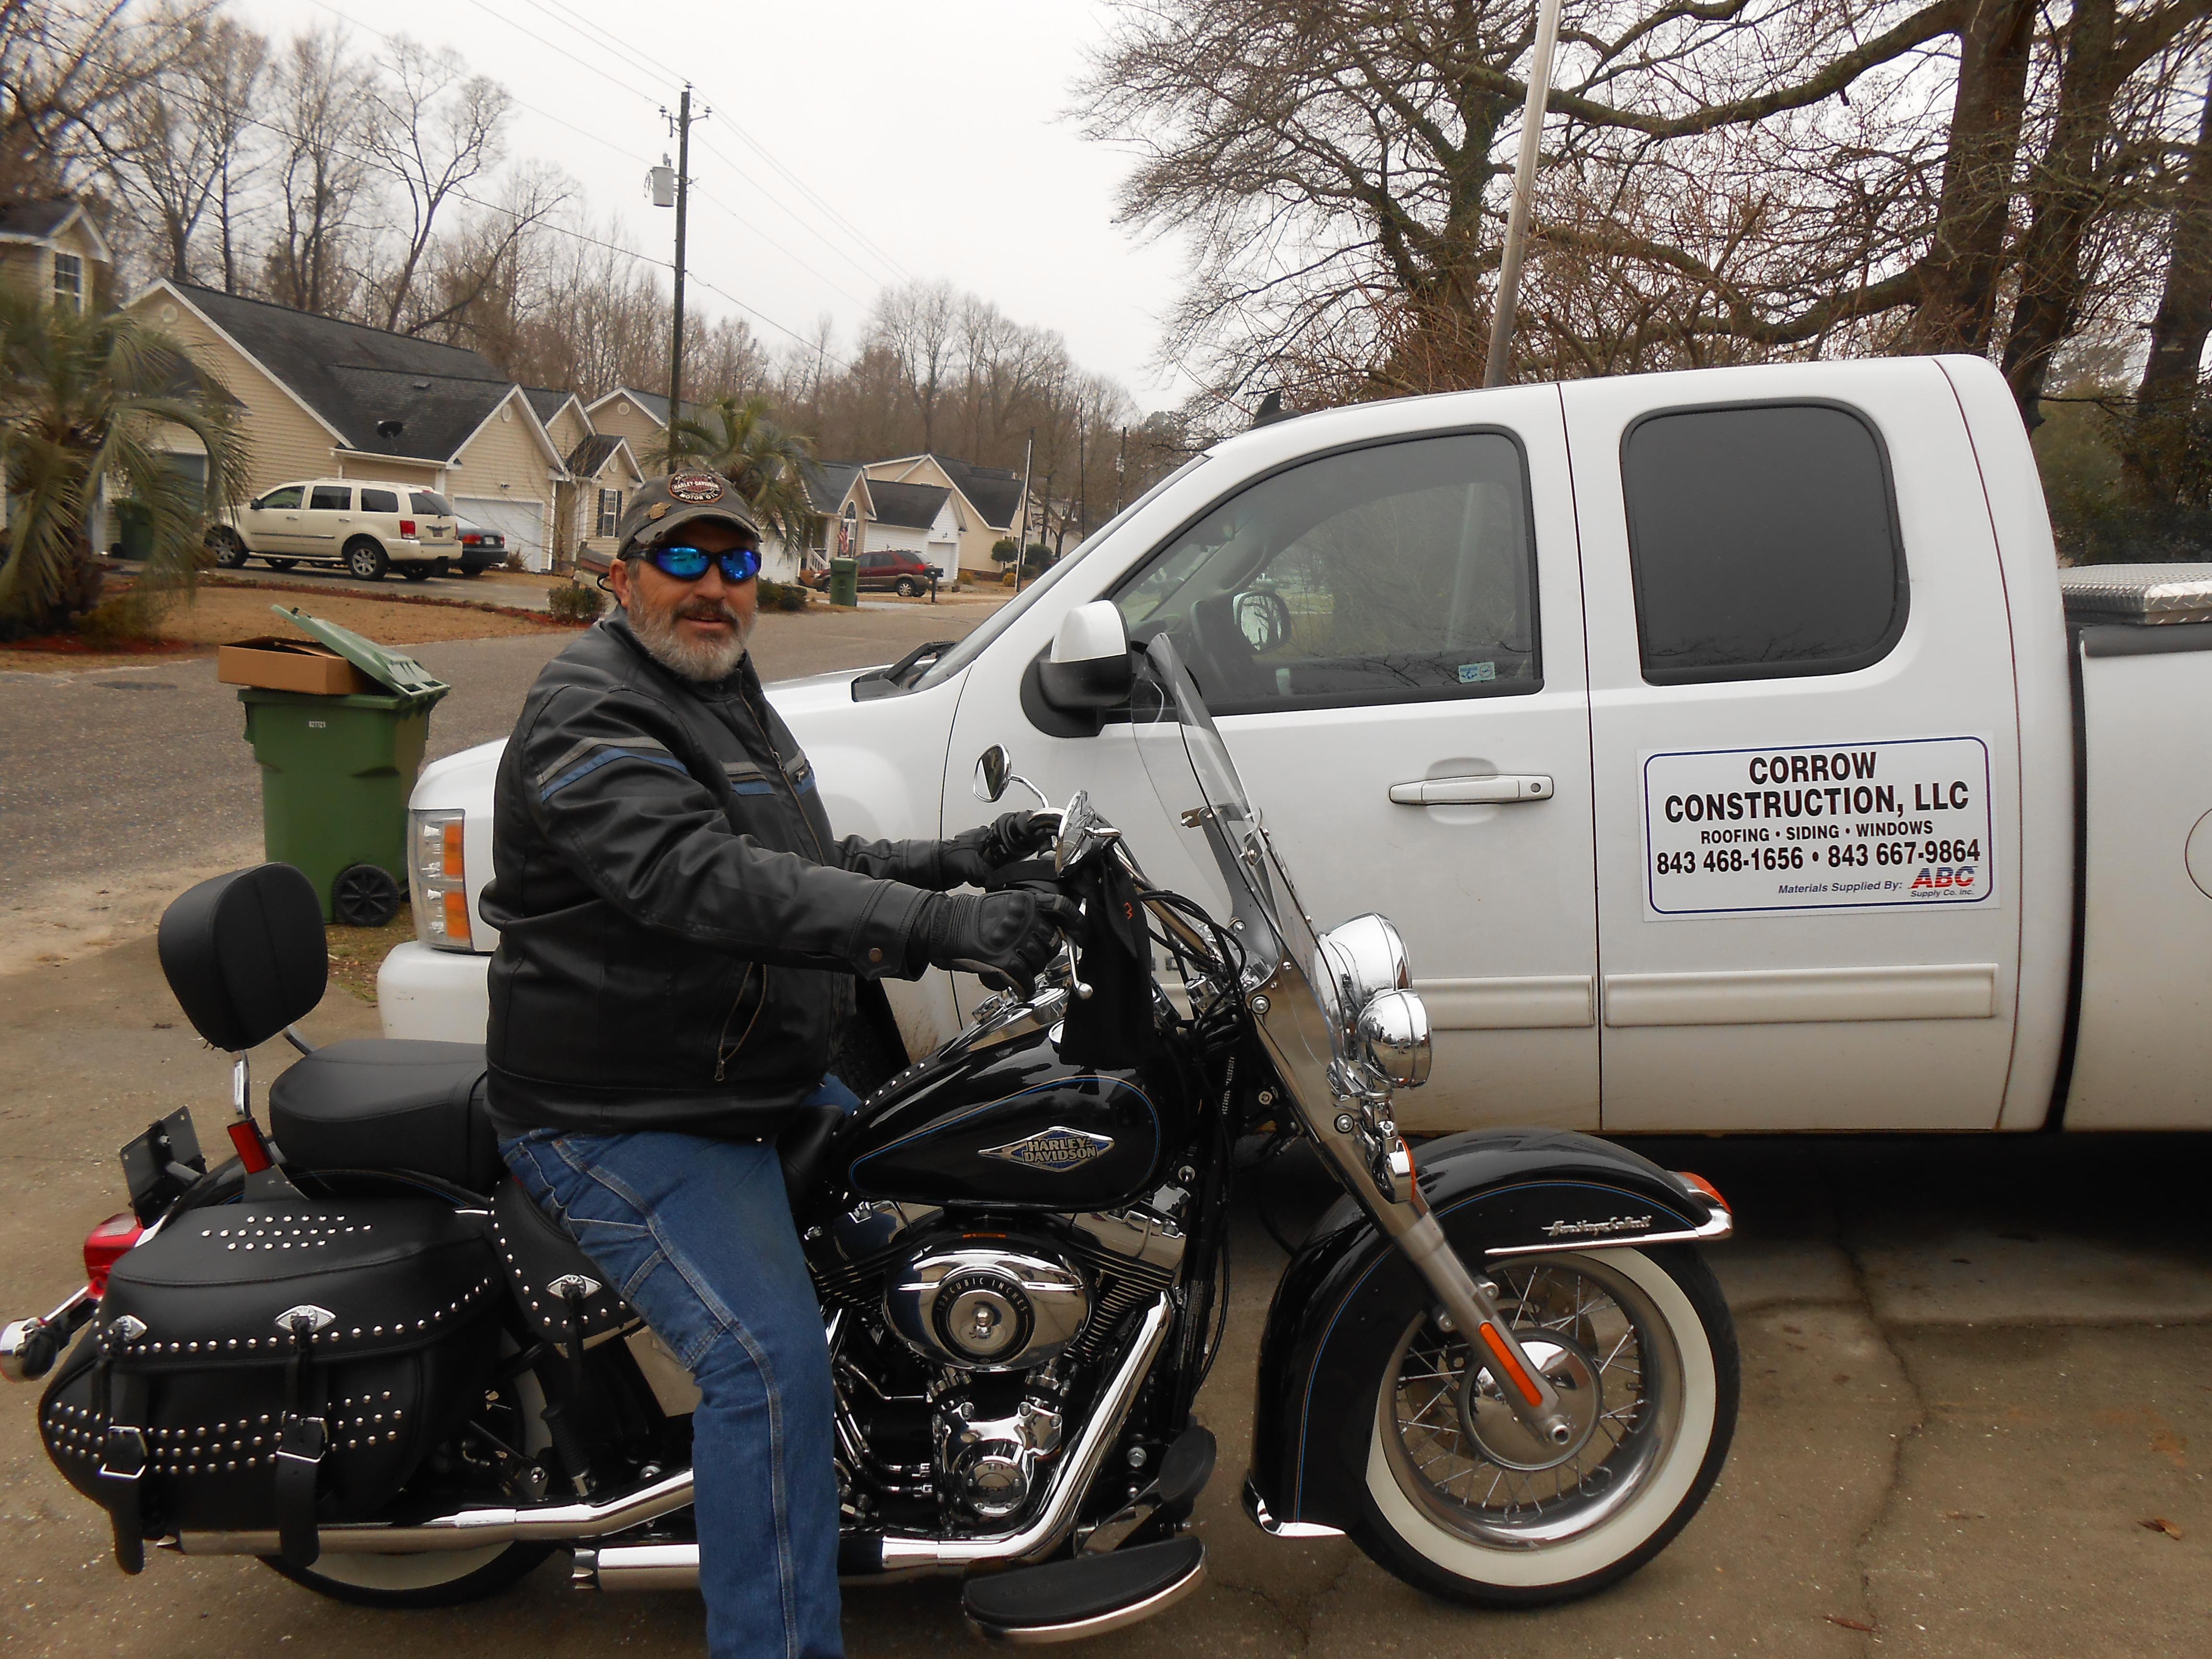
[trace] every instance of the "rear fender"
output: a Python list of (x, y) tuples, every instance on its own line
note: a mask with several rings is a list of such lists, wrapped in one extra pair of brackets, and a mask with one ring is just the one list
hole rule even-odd
[[(1377, 1353), (1392, 1350), (1413, 1316), (1432, 1298), (1417, 1272), (1349, 1197), (1330, 1209), (1281, 1277), (1261, 1342), (1253, 1460), (1245, 1494), (1248, 1510), (1267, 1529), (1301, 1534), (1350, 1529), (1360, 1515), (1360, 1495), (1343, 1474), (1366, 1468)], [(1415, 1156), (1417, 1185), (1467, 1267), (1478, 1274), (1504, 1256), (1724, 1238), (1733, 1224), (1728, 1211), (1685, 1180), (1621, 1146), (1573, 1132), (1511, 1129), (1463, 1133), (1426, 1143)]]

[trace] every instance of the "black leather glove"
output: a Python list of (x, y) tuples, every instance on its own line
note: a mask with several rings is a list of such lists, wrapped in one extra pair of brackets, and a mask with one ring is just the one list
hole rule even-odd
[(975, 973), (993, 988), (1032, 989), (1037, 973), (1058, 954), (1060, 932), (1080, 927), (1082, 913), (1073, 902), (1059, 895), (1014, 889), (981, 896), (933, 895), (917, 920), (915, 933), (927, 964)]
[(1006, 812), (990, 824), (972, 829), (938, 844), (939, 874), (946, 888), (966, 884), (982, 887), (1000, 867), (1016, 862), (1050, 845), (1056, 833), (1056, 815), (1031, 810)]

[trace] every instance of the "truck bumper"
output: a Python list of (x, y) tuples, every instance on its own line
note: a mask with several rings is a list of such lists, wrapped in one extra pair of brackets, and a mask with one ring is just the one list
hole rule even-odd
[(479, 1043), (485, 1042), (488, 1011), (486, 980), (490, 955), (437, 950), (411, 940), (397, 946), (387, 955), (377, 977), (378, 1000), (382, 1031), (385, 1037)]

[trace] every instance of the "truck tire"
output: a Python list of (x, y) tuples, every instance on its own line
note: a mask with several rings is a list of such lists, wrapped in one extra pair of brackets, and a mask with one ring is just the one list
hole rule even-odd
[(348, 543), (344, 550), (344, 563), (349, 574), (362, 580), (380, 580), (390, 568), (390, 562), (380, 545), (368, 537), (360, 537)]
[(1430, 1594), (1491, 1608), (1524, 1608), (1579, 1598), (1625, 1578), (1662, 1551), (1701, 1506), (1725, 1459), (1739, 1407), (1740, 1366), (1731, 1321), (1717, 1280), (1694, 1249), (1669, 1247), (1548, 1255), (1495, 1264), (1499, 1303), (1525, 1347), (1578, 1407), (1577, 1437), (1568, 1450), (1554, 1451), (1520, 1428), (1463, 1339), (1439, 1331), (1424, 1309), (1389, 1353), (1375, 1355), (1376, 1409), (1360, 1477), (1364, 1513), (1354, 1535), (1370, 1557), (1401, 1579)]
[(237, 569), (243, 566), (249, 556), (249, 551), (235, 532), (226, 527), (219, 527), (210, 531), (204, 539), (204, 544), (212, 553), (215, 565), (222, 569)]

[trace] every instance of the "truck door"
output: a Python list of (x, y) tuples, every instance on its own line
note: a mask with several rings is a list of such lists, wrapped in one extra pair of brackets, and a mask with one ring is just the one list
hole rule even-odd
[[(1436, 1030), (1432, 1082), (1399, 1102), (1408, 1127), (1440, 1130), (1504, 1121), (1595, 1127), (1598, 1097), (1593, 835), (1581, 601), (1558, 394), (1530, 387), (1461, 402), (1447, 425), (1436, 405), (1406, 404), (1400, 419), (1431, 424), (1305, 457), (1236, 484), (1133, 562), (1108, 589), (1137, 640), (1167, 630), (1188, 661), (1314, 920), (1324, 927), (1364, 911), (1382, 911), (1401, 927)], [(1146, 799), (1126, 726), (1086, 741), (1052, 744), (1022, 731), (1012, 687), (975, 678), (963, 698), (951, 760), (959, 781), (983, 744), (1002, 739), (1049, 790), (1090, 787), (1157, 879), (1176, 885), (1174, 825), (1127, 818)]]
[(301, 512), (304, 492), (303, 485), (293, 484), (276, 489), (250, 504), (241, 515), (240, 527), (248, 546), (257, 554), (298, 555), (307, 551)]
[(1968, 434), (1937, 364), (1924, 360), (1756, 371), (1755, 401), (1730, 401), (1725, 373), (1584, 381), (1564, 388), (1588, 592), (1600, 908), (1604, 1127), (1609, 1131), (1992, 1127), (2002, 1103), (2014, 1017), (2020, 911), (2018, 744), (2007, 599)]

